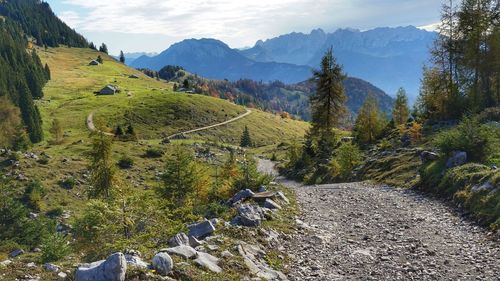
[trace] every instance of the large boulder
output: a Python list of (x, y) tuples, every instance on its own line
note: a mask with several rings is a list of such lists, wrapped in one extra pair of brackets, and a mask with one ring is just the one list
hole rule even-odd
[(127, 263), (124, 254), (120, 253), (115, 253), (104, 260), (88, 264), (83, 265), (78, 268), (75, 273), (75, 281), (124, 281), (126, 276), (127, 267)]
[(457, 152), (453, 152), (450, 158), (449, 157), (446, 163), (446, 168), (451, 168), (463, 165), (467, 163), (467, 153), (462, 151), (455, 151)]
[(204, 221), (200, 223), (198, 223), (188, 225), (188, 231), (189, 229), (188, 235), (197, 238), (202, 238), (207, 236), (211, 234), (215, 231), (215, 228), (211, 221), (207, 220)]
[(160, 252), (153, 257), (152, 263), (153, 267), (160, 275), (165, 276), (169, 274), (172, 271), (173, 267), (173, 261), (171, 257), (166, 253), (164, 252)]
[(243, 225), (244, 226), (255, 227), (260, 225), (264, 217), (264, 214), (262, 208), (257, 205), (243, 204), (245, 205), (241, 205), (238, 209), (239, 217), (239, 224)]
[(254, 196), (254, 192), (253, 192), (249, 189), (244, 189), (246, 190), (242, 190), (237, 193), (229, 200), (229, 204), (232, 205), (245, 200)]

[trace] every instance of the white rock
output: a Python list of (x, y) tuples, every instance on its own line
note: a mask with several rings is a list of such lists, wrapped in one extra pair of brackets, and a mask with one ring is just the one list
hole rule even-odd
[(173, 268), (173, 261), (171, 257), (166, 253), (164, 252), (160, 252), (153, 257), (152, 263), (153, 267), (160, 275), (165, 276), (169, 274)]

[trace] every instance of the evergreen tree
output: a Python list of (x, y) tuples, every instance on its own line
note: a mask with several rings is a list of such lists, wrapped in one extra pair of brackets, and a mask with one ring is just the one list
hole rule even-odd
[(50, 132), (52, 133), (54, 140), (55, 143), (59, 144), (63, 142), (64, 138), (64, 131), (60, 121), (58, 120), (60, 119), (54, 119), (52, 125), (51, 129), (50, 127)]
[(240, 144), (241, 147), (251, 147), (252, 145), (252, 141), (251, 137), (250, 132), (247, 126), (245, 126), (241, 139)]
[(123, 51), (120, 51), (120, 54), (119, 59), (121, 63), (125, 63), (126, 58), (125, 57)]
[(184, 204), (189, 196), (195, 192), (199, 183), (198, 170), (193, 156), (191, 152), (179, 146), (174, 146), (172, 155), (168, 158), (164, 173), (162, 176), (163, 184), (159, 190), (160, 194), (166, 199), (170, 200), (170, 203), (179, 206)]
[(45, 69), (46, 80), (51, 80), (51, 72), (49, 67), (48, 64), (45, 64), (44, 71)]
[(409, 115), (408, 99), (407, 98), (406, 91), (402, 88), (400, 88), (397, 93), (397, 94), (392, 114), (393, 115), (393, 119), (396, 126), (405, 124), (408, 121)]
[(92, 150), (89, 152), (90, 164), (89, 168), (91, 177), (91, 186), (88, 191), (89, 198), (103, 198), (107, 199), (111, 198), (116, 181), (115, 170), (111, 157), (112, 149), (112, 139), (102, 134), (101, 134), (93, 140)]
[(108, 49), (106, 44), (104, 43), (103, 42), (99, 49), (100, 52), (108, 54)]
[(312, 116), (312, 132), (313, 136), (318, 136), (325, 133), (329, 134), (332, 130), (339, 122), (340, 118), (345, 112), (345, 105), (346, 97), (343, 83), (345, 76), (340, 65), (335, 60), (332, 49), (329, 49), (326, 53), (322, 60), (320, 70), (314, 72), (314, 78), (313, 78), (317, 85), (317, 91), (311, 96), (310, 101)]
[(355, 124), (353, 135), (360, 144), (371, 144), (375, 142), (380, 136), (386, 124), (386, 120), (385, 119), (379, 110), (378, 102), (375, 97), (370, 95), (366, 99), (358, 114)]
[(90, 42), (89, 47), (89, 48), (93, 50), (97, 50), (97, 48), (93, 42)]

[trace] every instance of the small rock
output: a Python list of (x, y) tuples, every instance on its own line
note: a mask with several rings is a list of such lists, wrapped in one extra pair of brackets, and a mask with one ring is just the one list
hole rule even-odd
[(291, 203), (290, 202), (289, 199), (285, 196), (283, 192), (280, 191), (276, 193), (277, 198), (287, 204)]
[(238, 202), (243, 201), (254, 196), (254, 192), (253, 192), (249, 189), (244, 189), (246, 190), (242, 190), (235, 194), (229, 201), (229, 205), (233, 205), (237, 203)]
[(12, 258), (14, 258), (21, 255), (25, 253), (24, 250), (20, 249), (16, 249), (9, 253), (9, 257)]
[(239, 223), (244, 226), (255, 227), (260, 225), (264, 215), (262, 208), (256, 205), (252, 205), (246, 204), (245, 205), (241, 205), (238, 209), (239, 217)]
[(127, 263), (125, 257), (122, 253), (115, 253), (110, 256), (105, 260), (83, 265), (78, 268), (75, 273), (75, 281), (125, 281), (125, 277), (127, 269)]
[(180, 245), (180, 246), (160, 250), (160, 252), (166, 252), (170, 254), (175, 255), (182, 257), (186, 259), (190, 259), (196, 257), (197, 253), (197, 251), (193, 248), (189, 246), (184, 245)]
[(222, 252), (221, 255), (223, 258), (230, 258), (235, 256), (230, 252), (227, 250), (226, 250)]
[(60, 271), (60, 267), (56, 265), (49, 263), (45, 263), (43, 266), (44, 270), (51, 272), (58, 272)]
[(189, 225), (188, 228), (189, 230), (188, 235), (197, 238), (202, 238), (207, 236), (211, 234), (215, 231), (215, 228), (211, 221), (206, 220), (206, 221), (200, 223), (194, 224)]
[(190, 241), (188, 236), (184, 233), (178, 233), (169, 240), (169, 242), (168, 242), (170, 247), (176, 247), (182, 245), (190, 245)]
[(0, 261), (0, 266), (7, 266), (11, 264), (13, 262), (10, 260), (6, 260), (1, 262)]
[(197, 258), (193, 261), (197, 264), (213, 272), (219, 273), (222, 272), (222, 268), (218, 266), (219, 260), (219, 259), (209, 254), (201, 252), (198, 252)]
[(58, 278), (59, 277), (62, 279), (66, 279), (68, 275), (64, 272), (59, 272), (58, 274)]
[(266, 199), (263, 205), (264, 208), (267, 208), (273, 210), (277, 209), (281, 209), (281, 206), (272, 200), (270, 199)]

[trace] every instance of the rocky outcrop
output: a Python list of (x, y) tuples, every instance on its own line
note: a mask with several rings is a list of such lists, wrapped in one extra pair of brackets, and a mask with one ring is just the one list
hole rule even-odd
[(188, 229), (189, 229), (188, 235), (197, 238), (202, 238), (207, 236), (211, 234), (215, 231), (215, 227), (212, 223), (211, 221), (207, 220), (200, 223), (196, 223), (194, 224), (188, 225)]
[(197, 255), (197, 251), (193, 248), (189, 246), (185, 245), (181, 245), (179, 246), (160, 250), (160, 252), (166, 252), (172, 255), (176, 255), (186, 259), (190, 259), (195, 257)]
[(222, 268), (218, 265), (219, 261), (219, 259), (207, 253), (199, 252), (198, 251), (197, 256), (197, 258), (193, 261), (200, 266), (205, 268), (213, 272), (219, 273), (222, 272)]
[(238, 214), (239, 214), (232, 222), (233, 224), (251, 227), (261, 226), (261, 222), (264, 218), (264, 213), (261, 207), (260, 207), (256, 205), (245, 204), (238, 207)]
[(120, 253), (115, 253), (104, 260), (88, 264), (83, 265), (78, 268), (75, 273), (75, 281), (125, 281), (125, 279), (127, 268), (127, 263), (124, 254)]

